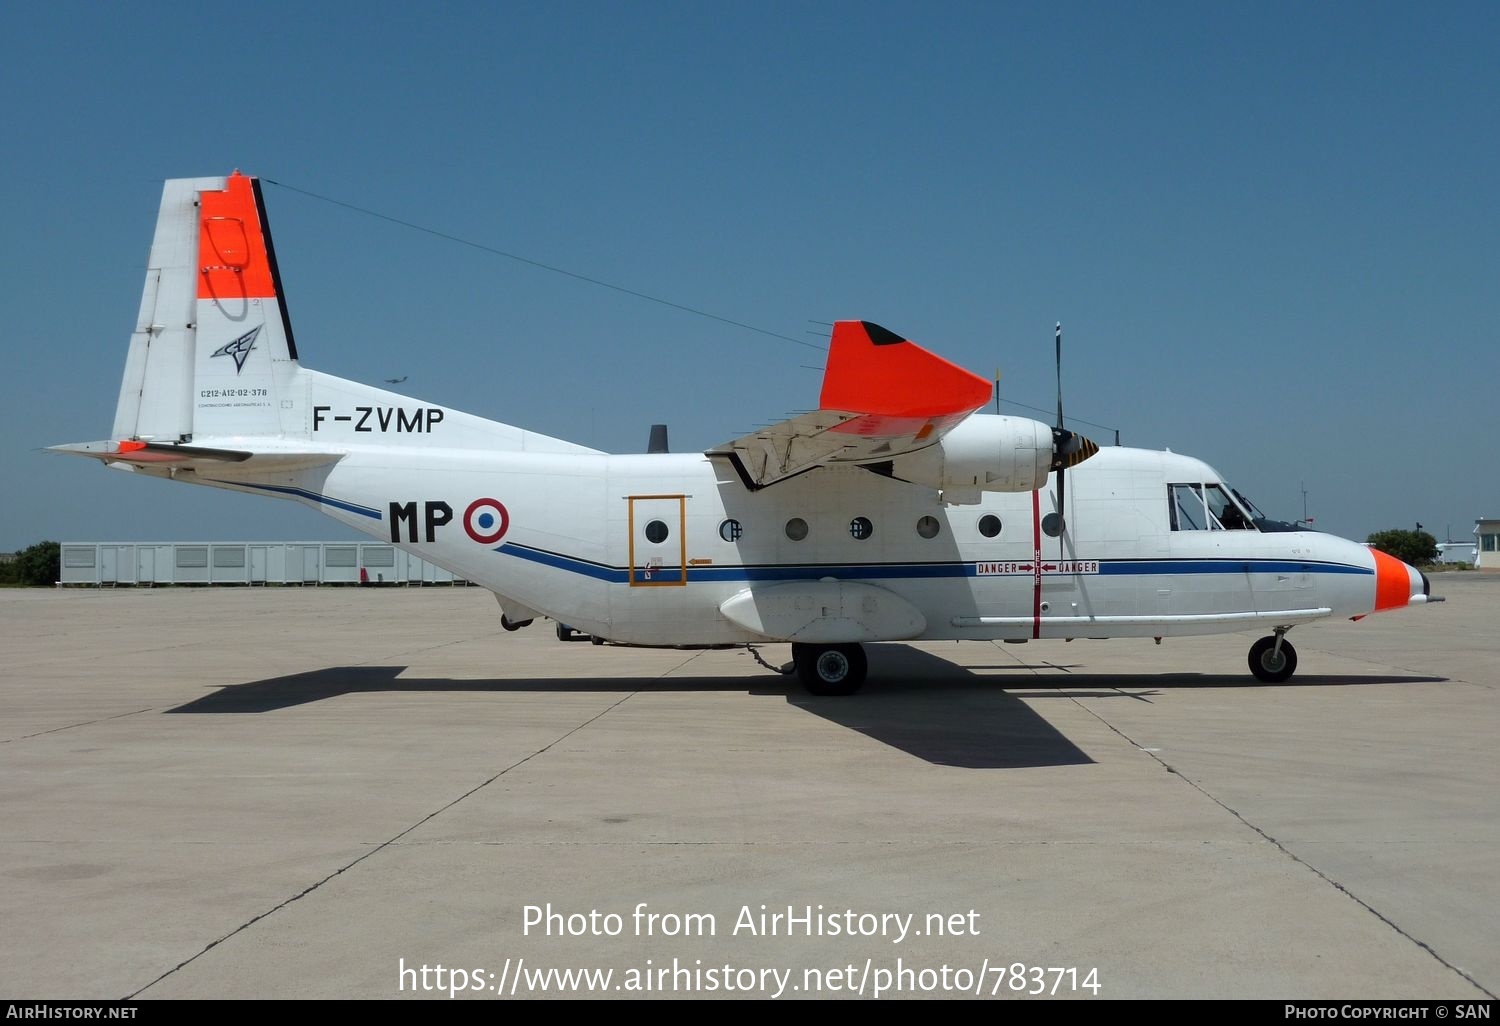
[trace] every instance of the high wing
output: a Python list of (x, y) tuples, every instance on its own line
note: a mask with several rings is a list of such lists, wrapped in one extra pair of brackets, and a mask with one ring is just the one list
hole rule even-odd
[(823, 464), (880, 462), (929, 447), (990, 400), (991, 383), (872, 322), (842, 320), (834, 325), (818, 410), (776, 424), (710, 449), (708, 456), (731, 458), (748, 484), (761, 488)]

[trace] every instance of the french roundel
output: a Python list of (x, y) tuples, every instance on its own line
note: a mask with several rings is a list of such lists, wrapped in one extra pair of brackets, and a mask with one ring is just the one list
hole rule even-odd
[(468, 535), (476, 542), (482, 544), (492, 544), (500, 540), (508, 530), (509, 516), (505, 506), (494, 498), (479, 498), (470, 503), (463, 516), (463, 526)]

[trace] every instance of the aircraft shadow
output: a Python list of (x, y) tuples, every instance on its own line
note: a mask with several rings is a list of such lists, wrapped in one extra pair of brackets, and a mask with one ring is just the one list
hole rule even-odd
[[(1167, 688), (1246, 688), (1441, 682), (1441, 677), (1380, 675), (1356, 677), (1300, 676), (1283, 685), (1261, 685), (1246, 674), (1062, 674), (1038, 678), (1019, 665), (967, 668), (911, 646), (887, 643), (870, 648), (870, 673), (862, 692), (850, 698), (826, 698), (807, 695), (792, 676), (748, 675), (744, 677), (600, 677), (557, 679), (467, 679), (403, 677), (405, 666), (339, 666), (223, 687), (165, 712), (176, 714), (262, 714), (337, 697), (370, 693), (598, 693), (736, 691), (781, 698), (800, 709), (936, 765), (997, 769), (1092, 764), (1092, 760), (1026, 703), (1038, 698), (1100, 699), (1119, 698), (1148, 703)], [(1020, 670), (1025, 676), (1009, 677), (1007, 670)]]
[[(1248, 673), (1201, 673), (1186, 671), (1153, 674), (1149, 673), (1130, 674), (1112, 673), (1074, 674), (1072, 670), (1076, 664), (1044, 663), (1035, 665), (1017, 664), (972, 665), (967, 669), (994, 672), (981, 679), (1019, 690), (1057, 692), (1053, 697), (1100, 697), (1097, 693), (1085, 694), (1075, 690), (1080, 686), (1120, 689), (1138, 688), (1144, 685), (1160, 688), (1233, 689), (1294, 688), (1316, 686), (1361, 686), (1387, 684), (1431, 683), (1447, 682), (1451, 678), (1428, 675), (1394, 674), (1335, 675), (1296, 674), (1291, 680), (1277, 684), (1260, 682)], [(1023, 677), (1009, 681), (1002, 675), (1009, 671), (1066, 671), (1067, 677)]]
[(431, 679), (403, 677), (405, 666), (340, 666), (224, 687), (166, 711), (175, 714), (250, 714), (272, 712), (337, 697), (370, 693), (434, 694), (479, 693), (685, 692), (734, 690), (782, 699), (812, 714), (934, 764), (968, 768), (1015, 768), (1089, 764), (1092, 760), (1021, 700), (1009, 694), (993, 680), (977, 676), (940, 658), (907, 646), (891, 645), (872, 653), (872, 672), (861, 694), (847, 699), (809, 696), (791, 676), (699, 677), (603, 677), (560, 679)]
[[(1158, 689), (1232, 689), (1236, 690), (1289, 689), (1320, 686), (1345, 687), (1446, 682), (1451, 679), (1442, 676), (1397, 674), (1335, 675), (1296, 674), (1291, 680), (1281, 683), (1263, 683), (1246, 674), (1207, 674), (1177, 672), (1164, 674), (1076, 674), (1062, 679), (1050, 678), (1005, 685), (1016, 690), (1029, 692), (1027, 698), (1040, 697), (1030, 692), (1040, 691), (1053, 693), (1042, 697), (1087, 697), (1077, 689), (1083, 687), (1103, 688), (1118, 696), (1123, 689), (1138, 689), (1145, 685)], [(982, 678), (995, 682), (995, 677)]]
[(1093, 764), (1089, 757), (1021, 699), (1006, 691), (1004, 682), (974, 673), (933, 654), (903, 644), (868, 646), (870, 673), (860, 694), (849, 698), (820, 698), (809, 695), (792, 679), (786, 701), (815, 715), (934, 764), (973, 769), (1005, 769)]

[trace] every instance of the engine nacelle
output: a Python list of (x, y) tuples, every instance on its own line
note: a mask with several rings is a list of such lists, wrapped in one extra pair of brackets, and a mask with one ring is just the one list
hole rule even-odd
[(1046, 484), (1053, 458), (1054, 437), (1051, 426), (1027, 418), (973, 414), (932, 446), (893, 459), (893, 477), (942, 490), (945, 502), (964, 504), (977, 503), (984, 491), (1023, 492), (1039, 489)]

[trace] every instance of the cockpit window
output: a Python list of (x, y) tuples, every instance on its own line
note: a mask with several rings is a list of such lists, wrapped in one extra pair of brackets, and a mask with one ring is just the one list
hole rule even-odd
[(1218, 484), (1207, 484), (1205, 488), (1205, 496), (1213, 519), (1211, 523), (1228, 530), (1248, 530), (1253, 528), (1248, 517), (1231, 499), (1222, 486)]
[(1291, 523), (1283, 521), (1270, 519), (1254, 502), (1237, 489), (1233, 489), (1233, 494), (1241, 506), (1251, 514), (1252, 522), (1259, 531), (1264, 533), (1293, 532), (1312, 530), (1308, 522), (1300, 521)]
[(1175, 531), (1207, 530), (1207, 513), (1202, 496), (1201, 486), (1196, 484), (1173, 484), (1169, 486), (1171, 521), (1171, 528)]
[(1172, 531), (1221, 530), (1256, 530), (1251, 520), (1230, 497), (1222, 485), (1216, 484), (1181, 483), (1169, 485), (1169, 502)]

